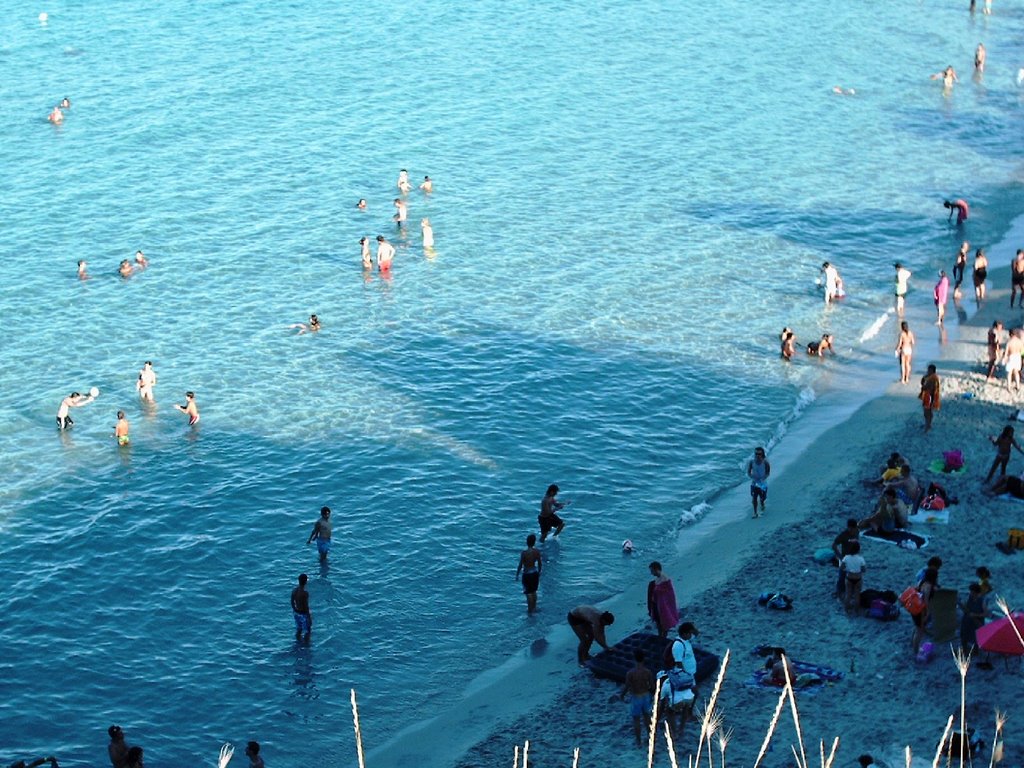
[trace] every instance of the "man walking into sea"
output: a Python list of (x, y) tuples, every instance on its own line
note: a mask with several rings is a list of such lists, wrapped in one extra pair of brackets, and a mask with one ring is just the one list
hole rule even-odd
[(296, 627), (296, 641), (303, 636), (308, 641), (310, 637), (312, 621), (309, 605), (309, 595), (305, 588), (308, 580), (307, 574), (303, 573), (298, 576), (298, 586), (291, 592), (291, 605)]
[(762, 514), (765, 510), (765, 503), (767, 495), (767, 482), (771, 469), (770, 464), (767, 460), (764, 447), (757, 447), (754, 453), (754, 458), (748, 462), (747, 473), (751, 483), (750, 488), (753, 510), (753, 517), (758, 519), (759, 515), (758, 503)]
[(528, 608), (528, 614), (536, 612), (536, 602), (542, 566), (542, 559), (540, 551), (535, 546), (537, 537), (531, 533), (526, 540), (527, 549), (522, 551), (516, 573), (517, 581), (522, 573), (522, 579), (523, 591), (526, 597)]
[(328, 554), (331, 548), (332, 525), (330, 521), (331, 510), (327, 506), (323, 506), (320, 511), (321, 517), (315, 523), (311, 533), (307, 541), (307, 545), (316, 539), (320, 562), (326, 562)]

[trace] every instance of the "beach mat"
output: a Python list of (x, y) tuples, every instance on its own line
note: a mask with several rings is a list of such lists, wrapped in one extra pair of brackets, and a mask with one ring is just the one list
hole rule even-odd
[[(812, 694), (831, 684), (844, 680), (844, 673), (827, 666), (794, 660), (790, 660), (791, 667), (797, 678), (805, 674), (814, 674), (822, 681), (805, 687), (796, 688), (800, 693)], [(775, 691), (779, 691), (781, 687), (770, 680), (771, 670), (762, 668), (756, 671), (743, 683), (747, 687), (765, 688)]]
[[(635, 664), (634, 651), (638, 649), (645, 653), (645, 665), (650, 669), (657, 671), (663, 668), (662, 661), (666, 647), (676, 638), (663, 638), (651, 633), (637, 632), (615, 644), (608, 650), (604, 650), (594, 656), (586, 663), (595, 676), (621, 683), (625, 682), (626, 675)], [(697, 665), (696, 679), (699, 683), (714, 674), (719, 664), (719, 656), (694, 647), (694, 654)]]
[(893, 531), (878, 531), (880, 532), (866, 531), (862, 532), (861, 537), (896, 545), (908, 549), (922, 549), (927, 546), (929, 540), (927, 536), (923, 536), (904, 529), (897, 529)]
[(966, 464), (958, 469), (956, 470), (947, 472), (945, 469), (945, 459), (935, 459), (928, 466), (928, 470), (934, 473), (937, 473), (951, 475), (961, 475), (966, 473)]
[(950, 507), (939, 510), (926, 509), (920, 508), (916, 514), (909, 515), (908, 519), (910, 523), (943, 524), (948, 524), (950, 517)]
[(957, 590), (940, 588), (933, 591), (929, 603), (929, 610), (931, 618), (929, 633), (933, 643), (948, 643), (958, 636), (960, 623), (957, 610)]

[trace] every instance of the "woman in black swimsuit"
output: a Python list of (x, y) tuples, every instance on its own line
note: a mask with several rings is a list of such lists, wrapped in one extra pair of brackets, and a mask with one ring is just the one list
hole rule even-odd
[(982, 248), (976, 251), (973, 269), (973, 282), (975, 289), (976, 300), (981, 302), (985, 297), (985, 281), (987, 277), (987, 271), (988, 261)]

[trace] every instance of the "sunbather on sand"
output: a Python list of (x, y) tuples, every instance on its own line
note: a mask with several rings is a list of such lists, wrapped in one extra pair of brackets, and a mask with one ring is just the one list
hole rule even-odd
[(876, 532), (883, 531), (889, 531), (905, 527), (907, 523), (907, 510), (905, 505), (900, 501), (894, 488), (888, 487), (883, 493), (873, 514), (859, 522), (859, 528), (864, 529), (870, 528)]

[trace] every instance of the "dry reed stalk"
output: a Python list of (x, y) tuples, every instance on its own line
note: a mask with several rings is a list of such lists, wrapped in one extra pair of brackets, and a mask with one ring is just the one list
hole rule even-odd
[(1022, 647), (1024, 647), (1024, 638), (1021, 634), (1014, 621), (1008, 605), (1004, 599), (1000, 597), (997, 601), (997, 605), (1009, 620), (1010, 625), (1013, 629)]
[(789, 695), (794, 722), (798, 738), (798, 742), (800, 749), (800, 759), (796, 760), (801, 768), (807, 768), (807, 762), (800, 724), (800, 721), (790, 674), (790, 669), (787, 656), (783, 655), (782, 658), (786, 682), (786, 691)]
[[(670, 725), (667, 719), (664, 724), (668, 755), (672, 768), (678, 768), (677, 757), (675, 753), (674, 742), (672, 738)], [(691, 766), (692, 764), (692, 756), (691, 758)]]
[(720, 752), (721, 768), (725, 768), (725, 753), (733, 734), (733, 729), (723, 729), (720, 724), (718, 731), (718, 743)]
[(964, 742), (966, 735), (966, 706), (965, 702), (966, 694), (966, 675), (970, 665), (970, 654), (964, 654), (961, 649), (955, 649), (953, 652), (954, 659), (961, 678), (961, 696), (960, 719), (960, 768), (963, 768), (964, 762)]
[(652, 712), (650, 722), (648, 752), (648, 768), (652, 768), (653, 763), (654, 749), (656, 738), (656, 727), (658, 712), (658, 708), (663, 680), (659, 679), (656, 682)]
[(580, 749), (577, 746), (575, 749), (574, 747), (572, 768), (578, 768), (578, 765)]
[[(997, 709), (995, 711), (995, 734), (993, 740), (992, 750), (990, 756), (990, 764), (989, 768), (993, 768), (996, 762), (1001, 762), (1003, 755), (1002, 742), (1000, 737), (1006, 720), (1006, 715)], [(997, 749), (999, 754), (997, 755)]]
[[(708, 762), (708, 768), (714, 768), (712, 737), (720, 730), (722, 723), (722, 718), (720, 714), (709, 709), (705, 709), (700, 717), (702, 724), (702, 733), (706, 733)], [(703, 753), (704, 746), (702, 742), (699, 746), (698, 757), (698, 766), (700, 762), (700, 758)]]
[(932, 768), (937, 768), (942, 754), (942, 750), (948, 738), (953, 722), (954, 715), (950, 715), (947, 722), (943, 735), (938, 745), (933, 763)]
[[(722, 659), (715, 685), (705, 711), (705, 715), (709, 716), (714, 712), (726, 670), (728, 666), (731, 656), (731, 649), (728, 649)], [(704, 739), (709, 739), (709, 756), (711, 753), (710, 736), (706, 731), (702, 721), (702, 728), (699, 739), (698, 748), (698, 762), (703, 751)]]
[(528, 739), (524, 742), (523, 757), (523, 768), (528, 768), (528, 761), (529, 743)]
[(758, 768), (767, 751), (771, 739), (773, 735), (786, 700), (787, 693), (784, 689), (780, 695), (779, 699), (763, 743), (753, 767)]
[(224, 743), (220, 750), (218, 764), (218, 768), (225, 768), (232, 758), (234, 751), (233, 745), (229, 743)]
[(905, 768), (912, 768), (912, 753), (911, 749), (909, 745), (905, 746)]
[(838, 736), (834, 738), (830, 753), (827, 759), (823, 764), (823, 768), (832, 768), (833, 763), (837, 753), (838, 748), (840, 741)]
[(362, 743), (361, 738), (361, 732), (359, 720), (356, 693), (354, 689), (351, 689), (351, 703), (353, 714), (355, 737), (356, 741), (357, 755), (359, 768), (365, 768)]
[(518, 768), (519, 758), (519, 747), (517, 743), (514, 748), (514, 759), (513, 768)]

